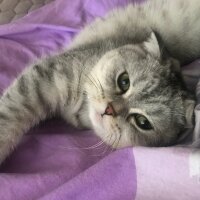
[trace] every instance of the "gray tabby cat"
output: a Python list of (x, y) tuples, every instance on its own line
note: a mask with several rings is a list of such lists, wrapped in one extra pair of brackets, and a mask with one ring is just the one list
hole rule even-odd
[(98, 19), (82, 31), (75, 39), (69, 49), (59, 55), (44, 59), (26, 69), (5, 92), (0, 101), (0, 162), (2, 162), (29, 129), (47, 117), (58, 114), (75, 126), (93, 129), (102, 140), (116, 148), (138, 145), (153, 146), (164, 146), (173, 144), (183, 129), (191, 125), (194, 105), (194, 101), (187, 92), (180, 75), (179, 65), (187, 63), (200, 56), (200, 0), (175, 0), (151, 0), (142, 5), (131, 5), (124, 9), (119, 9), (112, 12), (103, 19)]

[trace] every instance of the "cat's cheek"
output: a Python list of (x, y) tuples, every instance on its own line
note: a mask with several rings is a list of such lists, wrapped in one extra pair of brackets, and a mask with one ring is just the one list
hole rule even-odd
[(110, 121), (109, 119), (104, 121), (104, 129), (105, 127), (104, 133), (106, 134), (107, 138), (108, 139), (104, 141), (109, 145), (110, 145), (115, 149), (117, 149), (129, 147), (135, 146), (134, 145), (128, 132), (126, 131), (119, 131), (114, 122), (113, 124), (111, 119)]
[(128, 133), (123, 134), (123, 132), (121, 138), (121, 139), (118, 146), (117, 145), (118, 150), (119, 148), (123, 148), (137, 146), (136, 143), (134, 145), (130, 137), (127, 135)]
[(91, 121), (94, 128), (94, 129), (99, 128), (97, 129), (102, 129), (102, 119), (101, 115), (96, 112), (93, 108), (93, 107), (90, 106), (89, 111), (89, 117)]

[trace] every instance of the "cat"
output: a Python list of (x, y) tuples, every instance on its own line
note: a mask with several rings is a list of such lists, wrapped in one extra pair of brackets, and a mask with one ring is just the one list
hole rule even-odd
[(64, 52), (41, 60), (27, 68), (4, 93), (0, 100), (0, 163), (4, 160), (17, 145), (24, 134), (32, 127), (48, 117), (56, 115), (60, 115), (69, 123), (76, 127), (93, 129), (96, 134), (105, 142), (115, 148), (140, 145), (147, 146), (167, 146), (175, 143), (180, 133), (187, 127), (192, 127), (194, 103), (194, 98), (187, 90), (181, 77), (180, 66), (193, 60), (200, 56), (200, 11), (200, 2), (196, 0), (185, 1), (181, 0), (150, 0), (142, 4), (131, 4), (124, 8), (119, 8), (112, 11), (103, 18), (99, 18), (83, 29)]

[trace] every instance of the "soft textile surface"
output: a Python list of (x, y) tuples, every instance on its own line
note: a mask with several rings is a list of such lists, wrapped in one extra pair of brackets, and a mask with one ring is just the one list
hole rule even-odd
[[(0, 169), (0, 200), (29, 200), (36, 199), (45, 200), (123, 200), (171, 200), (175, 199), (180, 200), (197, 200), (200, 196), (200, 151), (187, 147), (149, 148), (140, 147), (134, 148), (127, 148), (111, 152), (105, 145), (98, 148), (88, 148), (98, 142), (98, 140), (91, 131), (79, 131), (66, 125), (63, 121), (53, 119), (42, 123), (30, 131), (24, 138), (21, 144)], [(22, 69), (38, 57), (48, 55), (58, 51), (69, 43), (72, 38), (80, 29), (84, 24), (89, 22), (97, 16), (101, 16), (114, 7), (127, 5), (130, 1), (120, 0), (86, 0), (54, 0), (56, 1), (34, 12), (14, 23), (6, 25), (0, 27), (0, 85), (1, 93), (13, 80)], [(195, 89), (200, 75), (200, 63), (197, 61), (185, 68), (186, 79), (191, 89)], [(197, 136), (200, 131), (200, 102), (196, 109), (196, 121), (195, 132)], [(200, 83), (196, 92), (200, 100)]]
[(34, 10), (43, 6), (53, 1), (54, 0), (22, 0), (24, 1), (18, 0), (0, 0), (0, 24), (5, 24), (15, 20), (25, 15), (33, 10)]

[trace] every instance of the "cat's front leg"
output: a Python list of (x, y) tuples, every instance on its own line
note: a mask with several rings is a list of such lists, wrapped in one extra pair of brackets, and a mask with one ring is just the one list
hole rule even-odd
[[(53, 113), (55, 113), (58, 108), (65, 100), (67, 89), (66, 91), (67, 83), (65, 86), (65, 82), (67, 82), (65, 74), (56, 70), (55, 64), (51, 60), (47, 60), (32, 66), (25, 70), (19, 78), (7, 89), (3, 95), (0, 100), (0, 164), (16, 146), (25, 132), (26, 132), (37, 123)], [(56, 86), (58, 86), (57, 81), (62, 85), (62, 90)]]

